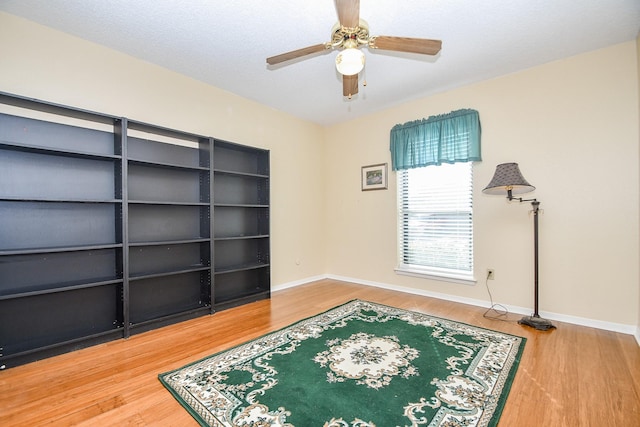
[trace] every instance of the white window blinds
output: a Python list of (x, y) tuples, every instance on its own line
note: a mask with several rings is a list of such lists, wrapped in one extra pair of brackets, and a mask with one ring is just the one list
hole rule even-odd
[(472, 203), (472, 162), (456, 163), (402, 170), (398, 172), (398, 180), (399, 210), (398, 214), (399, 230), (399, 271), (447, 277), (454, 279), (473, 280), (473, 238)]

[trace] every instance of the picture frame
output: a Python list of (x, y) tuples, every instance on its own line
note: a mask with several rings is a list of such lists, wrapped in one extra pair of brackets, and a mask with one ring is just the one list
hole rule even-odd
[(387, 163), (364, 166), (361, 169), (361, 187), (362, 191), (379, 190), (387, 189)]

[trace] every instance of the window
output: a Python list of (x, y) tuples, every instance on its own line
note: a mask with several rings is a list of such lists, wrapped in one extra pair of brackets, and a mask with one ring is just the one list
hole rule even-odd
[(446, 280), (464, 282), (473, 282), (472, 161), (407, 169), (398, 171), (398, 192), (399, 260), (397, 272), (403, 274), (434, 276)]
[(390, 147), (393, 170), (398, 172), (398, 199), (399, 251), (398, 273), (434, 277), (439, 279), (467, 283), (475, 283), (473, 273), (472, 161), (481, 161), (480, 148), (481, 129), (478, 111), (470, 109), (461, 109), (454, 112), (396, 125), (390, 131)]

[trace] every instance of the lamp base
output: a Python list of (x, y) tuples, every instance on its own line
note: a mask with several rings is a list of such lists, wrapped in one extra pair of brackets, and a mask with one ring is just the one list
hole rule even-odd
[(557, 328), (548, 320), (535, 316), (526, 316), (518, 321), (519, 324), (529, 326), (539, 330), (545, 331), (551, 329)]

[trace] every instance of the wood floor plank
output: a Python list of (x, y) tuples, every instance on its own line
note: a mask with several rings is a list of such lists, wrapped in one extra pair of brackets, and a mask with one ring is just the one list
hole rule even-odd
[(527, 342), (521, 363), (498, 426), (536, 427), (541, 426), (640, 426), (640, 348), (632, 336), (557, 322), (558, 330), (540, 332), (517, 324), (518, 316), (509, 314), (505, 321), (485, 319), (482, 308), (387, 290), (331, 280), (324, 280), (274, 293), (272, 298), (152, 331), (6, 370), (0, 372), (0, 426), (197, 426), (196, 422), (158, 381), (157, 375), (252, 339), (356, 298), (363, 299), (426, 313), (525, 337)]

